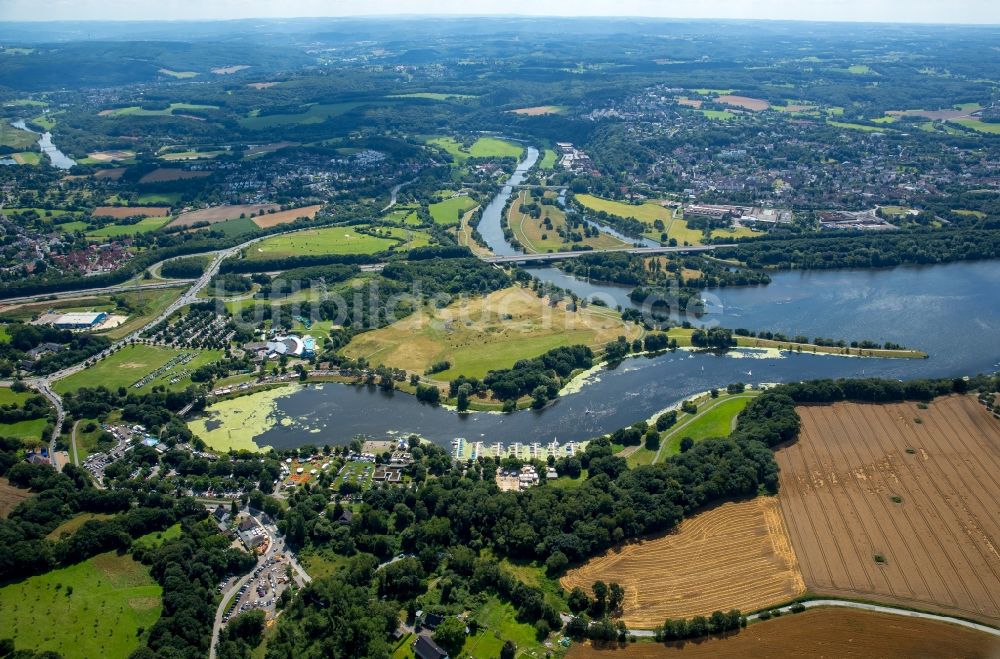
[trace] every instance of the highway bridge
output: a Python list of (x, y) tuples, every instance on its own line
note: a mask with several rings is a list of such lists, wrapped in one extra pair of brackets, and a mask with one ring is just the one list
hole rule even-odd
[(485, 262), (495, 264), (541, 262), (554, 261), (580, 257), (585, 255), (615, 253), (624, 253), (636, 255), (651, 255), (677, 253), (691, 253), (711, 251), (720, 248), (736, 246), (731, 244), (721, 244), (717, 245), (697, 246), (653, 247), (642, 247), (618, 249), (590, 250), (581, 250), (535, 254), (520, 254), (508, 256), (498, 256), (482, 257)]

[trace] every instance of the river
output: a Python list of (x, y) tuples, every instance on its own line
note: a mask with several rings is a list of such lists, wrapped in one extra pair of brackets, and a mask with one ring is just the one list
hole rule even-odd
[[(381, 437), (391, 432), (419, 434), (445, 446), (455, 437), (493, 442), (573, 441), (587, 439), (645, 419), (691, 395), (738, 381), (753, 384), (820, 378), (875, 376), (899, 379), (964, 375), (1000, 369), (1000, 260), (874, 270), (843, 270), (775, 273), (769, 286), (722, 289), (706, 292), (709, 313), (700, 319), (703, 323), (849, 340), (891, 341), (928, 352), (929, 359), (867, 359), (758, 351), (735, 351), (723, 356), (682, 351), (629, 359), (614, 369), (598, 372), (576, 393), (565, 395), (541, 411), (523, 411), (512, 414), (476, 413), (462, 415), (420, 403), (408, 394), (383, 392), (376, 388), (331, 384), (308, 386), (274, 402), (273, 426), (255, 438), (258, 443), (284, 449), (304, 444), (342, 443), (357, 435)], [(503, 238), (499, 218), (506, 200), (539, 155), (532, 149), (499, 195), (487, 206), (478, 231), (498, 255), (518, 253)], [(532, 274), (585, 297), (601, 296), (611, 305), (629, 306), (628, 288), (593, 284), (550, 268), (535, 268)]]
[(58, 169), (69, 169), (78, 164), (58, 149), (52, 140), (52, 134), (47, 131), (43, 133), (38, 133), (28, 128), (23, 118), (12, 123), (14, 127), (23, 130), (34, 133), (39, 135), (38, 145), (43, 153), (48, 157), (51, 164)]

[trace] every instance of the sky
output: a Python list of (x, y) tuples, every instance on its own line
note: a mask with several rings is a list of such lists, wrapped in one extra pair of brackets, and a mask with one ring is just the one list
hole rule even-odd
[(675, 18), (724, 18), (793, 20), (1000, 24), (1000, 1), (996, 0), (155, 0), (0, 0), (0, 20), (194, 20), (213, 19), (409, 15), (526, 15), (559, 16), (637, 16)]

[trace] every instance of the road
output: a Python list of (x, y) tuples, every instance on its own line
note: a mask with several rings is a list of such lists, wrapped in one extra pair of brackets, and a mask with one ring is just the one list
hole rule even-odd
[[(202, 275), (192, 283), (190, 287), (159, 314), (144, 325), (113, 344), (108, 349), (90, 358), (95, 361), (105, 358), (117, 350), (140, 338), (143, 332), (168, 318), (181, 308), (195, 301), (200, 291), (205, 288), (218, 271), (222, 262), (244, 248), (274, 235), (260, 236), (233, 247), (208, 253), (213, 259)], [(54, 454), (56, 443), (60, 436), (65, 414), (61, 396), (52, 390), (53, 383), (76, 373), (86, 368), (86, 360), (51, 374), (25, 380), (26, 385), (36, 390), (47, 398), (56, 410), (57, 418), (50, 442), (50, 456)], [(93, 290), (107, 292), (109, 288)]]
[[(698, 410), (695, 415), (684, 415), (688, 417), (667, 430), (661, 441), (660, 446), (656, 453), (652, 462), (654, 464), (660, 461), (661, 453), (664, 448), (677, 433), (685, 428), (719, 405), (724, 403), (729, 400), (741, 398), (753, 398), (758, 394), (736, 394), (734, 395), (729, 395), (712, 400), (705, 406)], [(680, 419), (681, 412), (678, 405), (677, 411)]]
[[(839, 607), (928, 620), (953, 624), (984, 633), (1000, 638), (1000, 629), (952, 617), (880, 605), (842, 600), (819, 599), (802, 602), (805, 609), (827, 607)], [(651, 630), (629, 630), (629, 634), (639, 637), (655, 637), (655, 632)], [(778, 608), (784, 614), (791, 614), (791, 605)], [(751, 621), (759, 619), (759, 614), (754, 614), (746, 617)]]
[(582, 250), (536, 254), (523, 254), (508, 256), (489, 256), (483, 257), (484, 261), (491, 264), (520, 263), (561, 260), (580, 257), (586, 255), (609, 253), (624, 253), (636, 255), (647, 255), (677, 253), (692, 253), (712, 251), (719, 248), (735, 246), (730, 244), (721, 244), (719, 245), (693, 246), (663, 247), (645, 247), (593, 250)]
[(76, 420), (73, 425), (71, 436), (71, 454), (73, 465), (79, 466), (80, 463), (78, 455), (77, 442), (77, 431), (81, 420)]
[(35, 302), (42, 302), (55, 299), (68, 299), (92, 297), (96, 295), (107, 295), (117, 293), (180, 287), (195, 281), (191, 279), (177, 279), (175, 280), (154, 282), (150, 283), (124, 284), (101, 288), (83, 289), (10, 298), (0, 300), (0, 311), (11, 305)]
[[(286, 548), (283, 538), (273, 524), (262, 524), (271, 539), (268, 551), (259, 557), (254, 570), (262, 566), (277, 554), (283, 553), (294, 573), (297, 586), (301, 587), (311, 582), (311, 578), (300, 565), (292, 552)], [(238, 579), (234, 584), (224, 591), (216, 612), (213, 627), (209, 659), (215, 659), (216, 654), (215, 649), (223, 624), (222, 620), (226, 611), (226, 606), (230, 599), (243, 586), (254, 578), (252, 571)]]
[(390, 200), (387, 206), (380, 211), (384, 213), (392, 208), (396, 205), (399, 191), (404, 187), (413, 183), (416, 179), (398, 184), (390, 189)]

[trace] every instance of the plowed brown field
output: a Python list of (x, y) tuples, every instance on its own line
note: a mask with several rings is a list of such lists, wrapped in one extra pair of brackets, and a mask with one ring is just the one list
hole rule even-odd
[(116, 219), (120, 219), (134, 217), (161, 217), (169, 214), (170, 207), (129, 207), (107, 206), (101, 206), (95, 208), (91, 215), (94, 217), (108, 217)]
[(956, 658), (979, 659), (996, 658), (1000, 652), (1000, 641), (984, 633), (945, 623), (877, 613), (830, 608), (813, 610), (752, 625), (729, 638), (712, 638), (700, 642), (670, 645), (651, 643), (631, 644), (620, 650), (598, 650), (587, 645), (574, 645), (567, 655), (568, 659), (648, 659), (666, 657), (685, 659), (711, 658), (786, 659), (804, 659), (825, 658), (862, 659), (917, 657), (924, 659), (949, 659)]
[(242, 215), (249, 217), (258, 213), (278, 209), (277, 204), (247, 204), (243, 205), (223, 205), (205, 208), (181, 214), (170, 223), (170, 227), (181, 226), (189, 226), (201, 222), (215, 223), (238, 218)]
[[(803, 422), (799, 440), (775, 453), (781, 469), (781, 506), (807, 586), (811, 592), (876, 600), (974, 618), (994, 625), (1000, 622), (1000, 425), (971, 396), (955, 396), (936, 400), (925, 411), (910, 403), (883, 405), (842, 404), (798, 408)], [(884, 563), (876, 562), (875, 555), (884, 556)]]
[(750, 611), (787, 601), (805, 590), (780, 512), (778, 502), (774, 497), (759, 497), (751, 501), (728, 503), (698, 514), (684, 521), (675, 532), (661, 537), (623, 546), (570, 571), (560, 582), (568, 589), (579, 586), (589, 593), (594, 581), (617, 582), (627, 591), (621, 619), (630, 627), (651, 629), (668, 618), (686, 618), (734, 608)]

